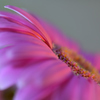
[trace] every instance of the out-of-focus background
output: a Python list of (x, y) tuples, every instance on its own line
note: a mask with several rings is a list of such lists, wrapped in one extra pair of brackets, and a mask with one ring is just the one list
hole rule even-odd
[(48, 20), (51, 22), (52, 22), (65, 32), (67, 35), (68, 36), (73, 38), (78, 41), (81, 45), (81, 47), (88, 51), (95, 52), (96, 52), (100, 51), (100, 0), (0, 0), (0, 10), (4, 10), (3, 6), (6, 5), (12, 5), (27, 9), (28, 10), (38, 15), (39, 15)]

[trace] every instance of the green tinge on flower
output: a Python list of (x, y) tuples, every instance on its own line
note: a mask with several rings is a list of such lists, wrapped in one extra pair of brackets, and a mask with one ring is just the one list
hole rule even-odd
[(69, 67), (70, 67), (74, 74), (79, 75), (81, 75), (83, 77), (92, 79), (98, 84), (100, 84), (100, 80), (98, 79), (100, 79), (100, 75), (98, 71), (94, 66), (93, 68), (93, 65), (83, 57), (78, 54), (75, 52), (69, 49), (64, 47), (60, 47), (54, 44), (53, 47), (53, 52), (57, 55), (59, 59), (66, 63), (68, 66)]

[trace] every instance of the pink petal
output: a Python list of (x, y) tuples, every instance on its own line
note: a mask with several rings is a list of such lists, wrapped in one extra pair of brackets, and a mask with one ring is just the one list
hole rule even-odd
[(100, 86), (99, 85), (95, 85), (95, 100), (100, 100)]
[[(3, 12), (5, 11), (1, 12), (0, 10), (0, 17), (6, 19), (10, 21), (12, 25), (12, 22), (18, 24), (22, 26), (26, 26), (32, 29), (35, 29), (35, 31), (37, 31), (35, 27), (34, 25), (29, 22), (18, 15), (16, 15), (12, 13), (8, 12)], [(2, 23), (5, 24), (7, 23)]]
[(22, 69), (20, 68), (16, 68), (9, 66), (7, 66), (1, 70), (0, 73), (0, 89), (3, 90), (15, 84), (19, 77), (22, 71)]
[(57, 44), (61, 46), (67, 47), (77, 52), (78, 52), (80, 48), (79, 47), (78, 43), (75, 43), (77, 42), (67, 36), (66, 37), (66, 33), (64, 33), (59, 29), (52, 24), (48, 22), (47, 22), (41, 18), (38, 17), (39, 16), (31, 15), (34, 16), (36, 18), (38, 18), (37, 19), (45, 29), (49, 35), (53, 43)]
[[(31, 68), (34, 68), (35, 66), (34, 62), (35, 63), (38, 63), (40, 67), (41, 63), (39, 61), (41, 60), (45, 62), (45, 60), (50, 59), (54, 59), (58, 58), (56, 56), (46, 44), (38, 39), (33, 37), (22, 34), (15, 33), (11, 32), (10, 33), (8, 32), (2, 32), (0, 35), (1, 40), (0, 38), (1, 47), (2, 49), (0, 51), (0, 56), (1, 54), (0, 61), (1, 68), (3, 65), (3, 68), (1, 70), (1, 74), (0, 74), (1, 79), (0, 84), (1, 84), (1, 88), (4, 89), (16, 83), (18, 82), (16, 82), (20, 75), (21, 74), (25, 72), (24, 70), (26, 70), (26, 73), (22, 75), (26, 76), (25, 75), (27, 72), (26, 68), (27, 70), (31, 64)], [(38, 70), (34, 70), (37, 71), (38, 73)], [(9, 66), (9, 67), (6, 66), (10, 65)], [(23, 67), (23, 72), (22, 70)], [(29, 71), (30, 72), (32, 69)], [(8, 74), (10, 73), (11, 75)], [(13, 66), (13, 70), (12, 68)], [(8, 81), (9, 79), (9, 83)]]
[(16, 24), (19, 22), (15, 23), (13, 23), (8, 21), (3, 18), (0, 18), (0, 23), (1, 21), (0, 28), (0, 32), (5, 31), (18, 32), (22, 34), (25, 34), (33, 36), (39, 38), (37, 39), (41, 39), (45, 41), (35, 30), (25, 26), (20, 25)]
[(49, 95), (52, 91), (54, 91), (56, 87), (52, 86), (50, 87), (42, 88), (40, 89), (30, 85), (28, 86), (18, 90), (14, 98), (14, 100), (42, 100), (42, 98), (44, 98)]
[[(69, 81), (67, 80), (66, 80), (62, 83), (60, 84), (56, 90), (52, 92), (53, 93), (48, 96), (48, 98), (51, 98), (46, 100), (98, 100), (100, 99), (100, 97), (95, 97), (97, 96), (97, 92), (99, 92), (100, 94), (100, 91), (97, 91), (96, 86), (98, 85), (96, 84), (92, 81), (87, 80), (81, 77), (80, 77), (72, 76), (74, 77), (70, 77)], [(99, 89), (97, 90), (100, 90), (100, 86)], [(43, 99), (45, 100), (47, 99)]]
[(47, 43), (48, 42), (50, 47), (52, 47), (52, 44), (50, 39), (48, 35), (44, 29), (38, 21), (33, 17), (29, 14), (23, 10), (17, 7), (11, 6), (12, 5), (8, 5), (4, 7), (12, 10), (16, 12), (22, 16), (26, 19), (37, 27), (42, 33), (41, 35), (45, 38), (46, 41), (47, 39)]
[[(71, 70), (68, 68), (66, 64), (59, 60), (55, 59), (47, 59), (49, 60), (44, 60), (31, 64), (30, 67), (29, 67), (23, 71), (22, 76), (19, 78), (18, 83), (18, 87), (20, 87), (20, 88), (28, 84), (32, 84), (36, 87), (45, 87), (47, 86), (61, 83), (65, 78), (66, 80), (68, 76), (69, 78)], [(33, 74), (34, 72), (34, 76)]]
[[(56, 56), (46, 44), (40, 40), (35, 38), (31, 36), (26, 36), (28, 35), (21, 34), (10, 32), (11, 33), (7, 32), (2, 32), (0, 35), (0, 44), (1, 42), (0, 46), (2, 49), (1, 51), (0, 49), (0, 53), (3, 55), (0, 57), (0, 59), (3, 61), (1, 62), (0, 63), (4, 64), (11, 63), (13, 66), (17, 64), (18, 62), (18, 66), (20, 65), (21, 67), (22, 65), (25, 60), (29, 61), (29, 58), (32, 62), (32, 60), (41, 59), (45, 59), (49, 57), (50, 58), (57, 58)], [(10, 48), (6, 48), (8, 47), (10, 46)], [(5, 49), (7, 50), (4, 50)]]

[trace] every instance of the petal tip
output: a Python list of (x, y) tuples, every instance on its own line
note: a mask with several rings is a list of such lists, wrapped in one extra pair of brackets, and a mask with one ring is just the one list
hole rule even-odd
[(7, 8), (11, 6), (12, 5), (5, 5), (4, 8)]
[(15, 6), (10, 5), (6, 5), (3, 7), (11, 10), (13, 10), (13, 9)]

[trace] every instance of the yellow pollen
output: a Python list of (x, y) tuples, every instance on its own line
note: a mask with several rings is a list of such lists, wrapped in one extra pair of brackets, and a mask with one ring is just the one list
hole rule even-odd
[(95, 68), (94, 67), (92, 64), (83, 57), (75, 52), (64, 47), (60, 47), (56, 45), (53, 45), (53, 52), (57, 55), (59, 59), (66, 63), (68, 66), (69, 67), (70, 67), (74, 74), (79, 75), (83, 76), (81, 77), (89, 78), (93, 80), (97, 83), (100, 84), (100, 75), (97, 69)]

